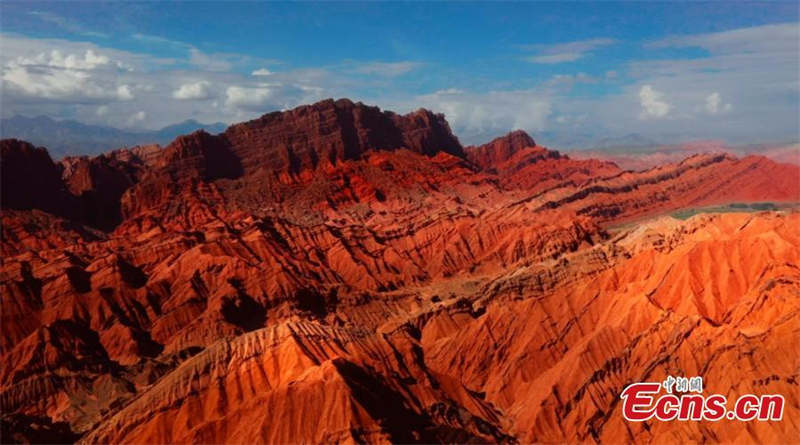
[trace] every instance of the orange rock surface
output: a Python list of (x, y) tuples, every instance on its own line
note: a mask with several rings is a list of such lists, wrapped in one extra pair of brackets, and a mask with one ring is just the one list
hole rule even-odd
[[(800, 168), (764, 158), (706, 154), (641, 172), (623, 171), (611, 162), (573, 159), (537, 145), (521, 131), (479, 147), (462, 148), (442, 117), (424, 110), (403, 116), (343, 100), (323, 102), (236, 125), (217, 137), (201, 132), (179, 138), (163, 149), (148, 147), (53, 162), (45, 151), (16, 140), (2, 141), (2, 303), (0, 307), (0, 402), (3, 438), (21, 442), (140, 443), (794, 443), (799, 440), (800, 214), (793, 210), (752, 213), (700, 214), (682, 222), (664, 214), (675, 210), (736, 202), (800, 202)], [(667, 375), (704, 376), (707, 391), (733, 398), (741, 394), (784, 394), (786, 405), (783, 422), (626, 422), (620, 413), (620, 392), (631, 382), (663, 380)]]

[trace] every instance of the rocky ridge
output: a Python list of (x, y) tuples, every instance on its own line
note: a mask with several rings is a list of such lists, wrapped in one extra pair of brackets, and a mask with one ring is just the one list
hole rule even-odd
[(799, 168), (762, 158), (702, 155), (642, 172), (623, 171), (610, 162), (573, 159), (537, 145), (520, 131), (480, 147), (462, 148), (441, 116), (422, 110), (403, 116), (342, 100), (323, 102), (233, 126), (217, 137), (202, 132), (180, 137), (163, 149), (139, 148), (54, 163), (44, 150), (13, 140), (2, 141), (2, 282), (0, 398), (3, 432), (21, 441), (57, 437), (89, 443), (220, 442), (441, 442), (658, 443), (678, 441), (782, 443), (797, 436), (798, 424), (787, 420), (777, 425), (625, 424), (619, 414), (618, 394), (628, 382), (663, 378), (667, 374), (704, 375), (714, 391), (732, 396), (746, 392), (787, 394), (786, 419), (797, 418), (797, 312), (800, 217), (795, 213), (699, 215), (687, 221), (650, 217), (678, 209), (730, 202), (800, 201)]

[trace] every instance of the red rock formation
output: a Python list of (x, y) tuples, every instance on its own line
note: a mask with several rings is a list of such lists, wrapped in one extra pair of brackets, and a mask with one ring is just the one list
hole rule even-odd
[(489, 143), (479, 146), (470, 146), (465, 149), (469, 160), (482, 168), (490, 168), (495, 167), (511, 159), (519, 151), (526, 148), (533, 148), (537, 147), (536, 143), (528, 134), (521, 130), (516, 130), (504, 136), (496, 138)]
[(576, 160), (552, 150), (536, 145), (532, 138), (523, 131), (517, 130), (479, 147), (469, 147), (465, 149), (469, 160), (485, 170), (498, 176), (503, 187), (507, 189), (521, 189), (532, 192), (548, 189), (556, 185), (580, 185), (589, 181), (618, 174), (621, 170), (613, 163), (591, 159), (585, 160)]
[(425, 109), (403, 116), (343, 99), (337, 101), (329, 100), (297, 108), (288, 112), (277, 112), (265, 115), (256, 120), (231, 126), (220, 137), (240, 161), (244, 173), (248, 174), (263, 168), (275, 172), (289, 171), (295, 173), (327, 163), (335, 163), (341, 160), (359, 159), (365, 151), (372, 149), (389, 150), (404, 148), (427, 155), (433, 155), (441, 151), (459, 156), (463, 156), (463, 150), (457, 139), (451, 134), (449, 126), (442, 115), (436, 115)]
[(527, 204), (543, 209), (565, 209), (581, 215), (589, 215), (598, 221), (609, 221), (620, 222), (683, 208), (691, 208), (735, 202), (755, 202), (760, 201), (797, 202), (800, 198), (800, 166), (789, 164), (780, 164), (763, 157), (751, 156), (739, 159), (727, 154), (694, 155), (679, 163), (656, 168), (641, 172), (624, 172), (617, 175), (590, 181), (577, 187), (572, 184), (558, 185), (535, 196)]
[(797, 389), (793, 376), (800, 362), (796, 332), (800, 327), (797, 268), (800, 240), (800, 214), (786, 216), (732, 214), (696, 217), (684, 223), (667, 218), (624, 231), (608, 242), (569, 255), (553, 265), (535, 264), (489, 282), (471, 305), (484, 314), (479, 318), (446, 311), (427, 323), (421, 338), (428, 366), (436, 372), (458, 376), (467, 387), (486, 394), (486, 400), (514, 419), (508, 432), (523, 442), (580, 443), (673, 443), (697, 442), (788, 443), (798, 440), (795, 422), (749, 424), (745, 422), (674, 423), (654, 421), (642, 423), (625, 422), (620, 412), (620, 392), (631, 381), (662, 381), (668, 375), (704, 375), (707, 392), (726, 394), (730, 401), (742, 394), (785, 394), (789, 417), (798, 412)]
[(10, 208), (26, 210), (38, 209), (54, 214), (73, 217), (77, 215), (74, 208), (75, 202), (73, 198), (66, 189), (61, 179), (61, 172), (50, 157), (46, 149), (35, 147), (29, 143), (13, 139), (0, 140), (1, 160), (0, 169), (0, 202), (3, 208)]
[[(783, 443), (797, 438), (800, 401), (797, 397), (800, 221), (796, 211), (700, 215), (685, 221), (648, 217), (678, 209), (730, 202), (800, 200), (798, 168), (755, 157), (699, 156), (644, 172), (623, 172), (609, 162), (573, 159), (537, 146), (521, 131), (482, 147), (462, 149), (441, 117), (423, 110), (404, 116), (345, 101), (326, 101), (231, 127), (219, 137), (200, 132), (178, 138), (164, 149), (124, 150), (93, 158), (68, 158), (56, 166), (45, 152), (18, 141), (3, 141), (0, 337), (0, 404), (3, 436), (18, 441), (77, 441), (88, 443), (544, 442), (549, 443)], [(732, 397), (748, 392), (786, 395), (783, 423), (624, 422), (618, 396), (628, 382), (663, 379), (667, 374), (705, 376), (708, 389)], [(57, 205), (70, 199), (83, 203), (73, 215)]]
[(121, 223), (122, 219), (120, 204), (121, 197), (126, 191), (139, 181), (146, 167), (143, 161), (138, 157), (129, 152), (125, 153), (118, 151), (107, 155), (103, 154), (92, 158), (84, 157), (66, 157), (60, 163), (63, 169), (62, 174), (63, 181), (71, 193), (79, 198), (84, 213), (82, 220), (89, 225), (104, 229), (112, 229)]

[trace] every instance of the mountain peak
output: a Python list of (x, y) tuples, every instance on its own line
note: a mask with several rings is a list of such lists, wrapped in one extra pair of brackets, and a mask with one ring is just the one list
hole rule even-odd
[(487, 143), (479, 146), (471, 146), (466, 149), (468, 157), (472, 162), (484, 168), (504, 162), (512, 158), (516, 153), (525, 148), (532, 148), (537, 146), (533, 138), (522, 130), (515, 130), (503, 136), (498, 137)]
[(367, 150), (395, 150), (403, 148), (430, 156), (443, 152), (464, 158), (463, 147), (453, 134), (443, 115), (433, 113), (427, 110), (401, 115), (347, 99), (327, 99), (310, 105), (301, 106), (287, 111), (270, 113), (248, 122), (232, 125), (223, 135), (233, 151), (241, 157), (245, 170), (266, 167), (273, 171), (286, 170), (297, 171), (326, 162), (334, 163), (341, 160), (359, 159)]

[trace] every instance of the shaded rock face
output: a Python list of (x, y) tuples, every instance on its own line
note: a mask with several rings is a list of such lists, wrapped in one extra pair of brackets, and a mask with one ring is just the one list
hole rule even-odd
[(57, 164), (53, 162), (44, 148), (36, 148), (25, 142), (14, 140), (2, 140), (1, 172), (2, 208), (25, 210), (38, 209), (89, 226), (109, 231), (122, 222), (120, 207), (122, 194), (139, 181), (145, 165), (140, 158), (129, 152), (115, 152), (94, 157), (68, 157)]
[(105, 230), (111, 230), (122, 222), (122, 217), (120, 203), (121, 198), (126, 191), (137, 183), (143, 174), (145, 166), (142, 160), (134, 155), (127, 156), (120, 153), (103, 154), (93, 158), (84, 157), (74, 158), (66, 158), (59, 163), (62, 168), (62, 178), (70, 193), (78, 198), (79, 204), (82, 211), (82, 220), (88, 225)]
[(782, 443), (797, 439), (796, 422), (752, 423), (624, 422), (618, 396), (629, 382), (662, 380), (668, 375), (704, 376), (708, 391), (734, 398), (745, 393), (786, 395), (785, 420), (798, 417), (797, 378), (800, 321), (800, 215), (795, 211), (698, 215), (684, 222), (657, 214), (727, 202), (800, 202), (800, 169), (759, 157), (700, 155), (642, 172), (621, 171), (614, 163), (573, 159), (538, 146), (520, 131), (481, 147), (462, 149), (441, 117), (423, 110), (403, 116), (346, 101), (326, 101), (233, 126), (219, 137), (199, 132), (177, 138), (165, 148), (141, 147), (53, 164), (46, 152), (19, 141), (3, 141), (0, 333), (0, 420), (3, 436), (18, 442), (145, 443)]
[(366, 150), (394, 150), (402, 148), (430, 156), (442, 151), (457, 156), (463, 156), (463, 149), (442, 115), (437, 115), (425, 109), (403, 116), (343, 99), (337, 101), (329, 100), (287, 111), (268, 114), (256, 120), (231, 126), (219, 137), (240, 160), (243, 173), (251, 173), (261, 169), (277, 172), (287, 171), (295, 173), (327, 163), (334, 163), (338, 161), (360, 159)]
[[(158, 160), (139, 185), (122, 200), (122, 214), (127, 218), (177, 199), (183, 189), (194, 189), (201, 200), (219, 202), (217, 191), (203, 185), (221, 179), (238, 180), (238, 189), (252, 189), (255, 182), (251, 177), (259, 176), (261, 180), (277, 180), (283, 183), (312, 175), (320, 169), (333, 168), (341, 162), (360, 160), (370, 151), (394, 151), (402, 149), (430, 157), (443, 153), (459, 157), (464, 157), (463, 149), (442, 115), (438, 115), (424, 109), (403, 116), (343, 99), (337, 101), (329, 100), (283, 112), (270, 113), (255, 120), (231, 126), (222, 134), (213, 136), (201, 131), (177, 139), (167, 146)], [(271, 200), (280, 199), (281, 192), (269, 184), (262, 192)]]
[(3, 208), (11, 208), (23, 210), (39, 209), (54, 214), (70, 218), (77, 215), (73, 205), (77, 203), (67, 190), (61, 178), (61, 172), (44, 148), (38, 148), (26, 142), (13, 139), (7, 139), (0, 142), (1, 157), (0, 170), (0, 202)]

